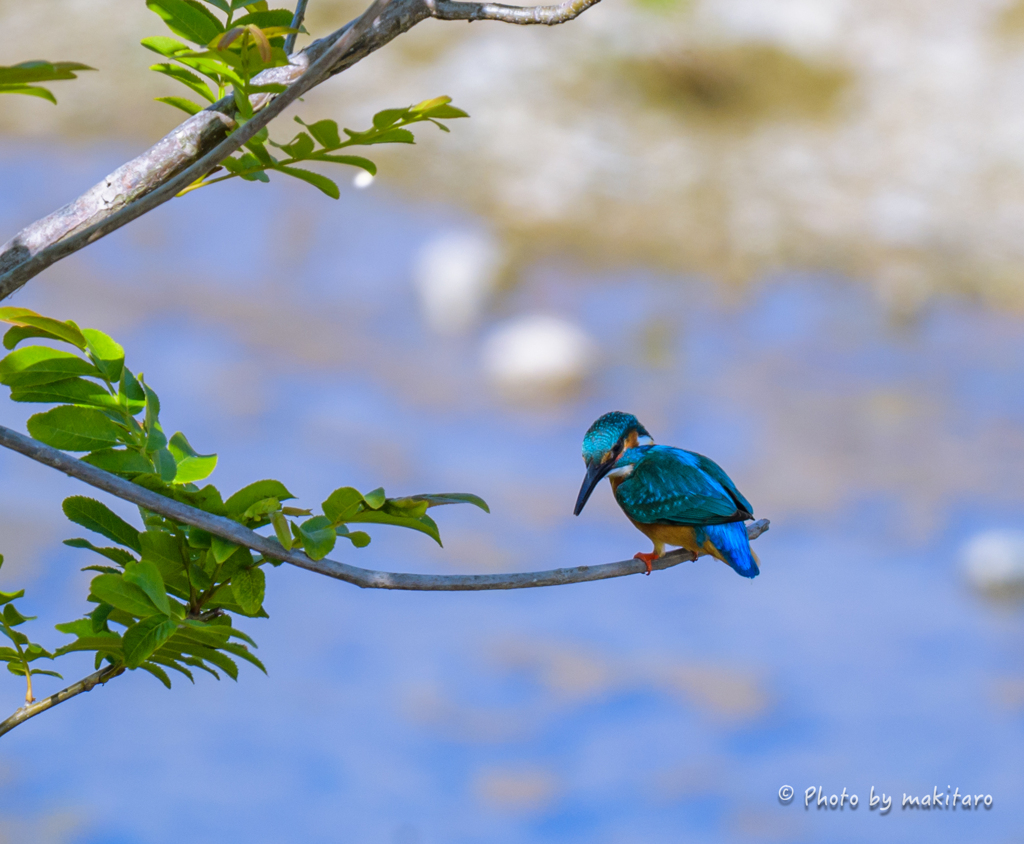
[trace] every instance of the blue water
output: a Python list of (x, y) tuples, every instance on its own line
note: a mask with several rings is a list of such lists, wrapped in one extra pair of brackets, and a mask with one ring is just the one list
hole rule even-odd
[[(478, 332), (439, 340), (421, 322), (409, 277), (414, 254), (427, 239), (453, 226), (483, 226), (449, 208), (413, 204), (388, 191), (386, 179), (334, 202), (301, 185), (225, 185), (172, 203), (33, 280), (12, 303), (109, 331), (161, 395), (165, 428), (184, 430), (198, 450), (221, 454), (214, 481), (227, 492), (259, 477), (278, 477), (311, 506), (342, 484), (404, 492), (466, 490), (485, 496), (493, 514), (463, 507), (438, 510), (445, 550), (422, 535), (377, 529), (368, 549), (338, 548), (333, 556), (367, 567), (404, 571), (528, 570), (622, 559), (648, 547), (601, 487), (578, 520), (570, 514), (583, 473), (578, 444), (591, 420), (610, 408), (635, 411), (657, 440), (707, 453), (723, 465), (773, 529), (755, 542), (763, 574), (750, 583), (708, 558), (651, 576), (509, 593), (437, 594), (366, 592), (285, 566), (269, 571), (266, 621), (245, 621), (270, 676), (244, 667), (238, 683), (203, 676), (167, 691), (150, 676), (130, 674), (30, 721), (0, 741), (0, 840), (110, 844), (125, 842), (484, 842), (1009, 841), (1022, 829), (1024, 729), (1022, 614), (1016, 606), (989, 604), (967, 589), (959, 568), (959, 545), (979, 530), (1024, 524), (1024, 320), (958, 301), (936, 303), (912, 324), (892, 324), (864, 285), (825, 274), (778, 275), (735, 290), (697, 278), (579, 267), (568, 258), (538, 258), (497, 301)], [(37, 639), (58, 646), (53, 624), (84, 612), (88, 557), (59, 543), (81, 532), (59, 514), (59, 496), (85, 492), (81, 485), (13, 454), (0, 454), (0, 589), (28, 588), (23, 610), (40, 614)], [(478, 367), (481, 338), (497, 319), (540, 310), (572, 318), (599, 339), (602, 366), (579, 393), (553, 404), (516, 406), (490, 390)], [(8, 234), (97, 179), (119, 154), (6, 149), (0, 174), (0, 225)], [(903, 811), (899, 799), (947, 787), (994, 797), (990, 811)], [(805, 787), (858, 794), (858, 809), (803, 809)], [(0, 681), (0, 709), (13, 712), (24, 692), (15, 678)], [(1, 401), (0, 422), (21, 429), (31, 409)], [(885, 817), (867, 806), (870, 787), (897, 799)], [(64, 660), (68, 679), (91, 671), (88, 660)], [(645, 352), (652, 331), (665, 338), (659, 355)], [(789, 806), (776, 796), (785, 783), (797, 791)]]

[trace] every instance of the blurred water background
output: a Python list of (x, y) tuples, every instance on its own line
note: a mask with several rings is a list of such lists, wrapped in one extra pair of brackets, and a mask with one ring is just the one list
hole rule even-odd
[[(213, 480), (228, 491), (259, 477), (277, 477), (310, 506), (342, 484), (404, 492), (466, 490), (485, 496), (493, 511), (438, 510), (445, 549), (419, 534), (374, 529), (370, 547), (335, 554), (360, 566), (403, 571), (497, 572), (614, 561), (648, 548), (602, 487), (579, 519), (570, 516), (583, 471), (578, 445), (589, 422), (610, 408), (634, 411), (658, 440), (706, 453), (722, 464), (773, 529), (756, 541), (763, 575), (749, 583), (708, 558), (655, 575), (536, 591), (442, 595), (365, 592), (284, 566), (268, 573), (268, 620), (247, 622), (270, 676), (243, 668), (239, 684), (204, 677), (168, 692), (149, 676), (126, 675), (11, 732), (0, 751), (0, 840), (100, 844), (144, 841), (475, 842), (1019, 841), (1024, 823), (1024, 664), (1020, 599), (1024, 558), (1024, 283), (1024, 60), (1021, 7), (1007, 2), (772, 2), (606, 3), (556, 30), (425, 24), (313, 96), (300, 110), (360, 128), (375, 109), (448, 93), (474, 116), (414, 148), (381, 152), (382, 175), (366, 191), (347, 184), (336, 203), (303, 185), (222, 185), (173, 202), (46, 272), (11, 302), (112, 333), (161, 394), (166, 425), (222, 459)], [(170, 92), (135, 41), (160, 29), (140, 4), (46, 0), (32, 5), (0, 1), (0, 21), (22, 33), (4, 64), (38, 57), (84, 60), (102, 70), (54, 89), (62, 104), (5, 101), (0, 116), (0, 228), (8, 234), (70, 199), (174, 124), (167, 108), (144, 99)], [(27, 607), (47, 626), (82, 613), (90, 560), (59, 542), (80, 532), (62, 518), (57, 501), (83, 487), (14, 454), (0, 454), (0, 589), (28, 587)], [(947, 787), (994, 796), (991, 811), (901, 812), (899, 798)], [(801, 794), (810, 785), (860, 795), (858, 810), (804, 811)], [(358, 10), (312, 0), (315, 33)], [(0, 711), (14, 711), (23, 692), (16, 680), (0, 683)], [(2, 424), (21, 429), (32, 408), (3, 403)], [(887, 817), (866, 806), (870, 787), (897, 798)], [(798, 790), (788, 807), (776, 798), (783, 783)]]

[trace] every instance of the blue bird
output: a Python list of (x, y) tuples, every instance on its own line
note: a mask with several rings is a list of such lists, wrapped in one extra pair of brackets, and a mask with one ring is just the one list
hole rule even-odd
[(633, 524), (654, 542), (654, 553), (636, 553), (635, 558), (644, 562), (650, 575), (653, 561), (663, 555), (666, 545), (682, 547), (696, 555), (709, 554), (724, 562), (744, 577), (753, 578), (759, 574), (758, 559), (751, 550), (744, 521), (753, 517), (751, 506), (724, 471), (707, 457), (670, 446), (656, 445), (648, 432), (632, 414), (612, 411), (600, 417), (585, 434), (582, 451), (587, 470), (573, 513), (579, 515), (597, 484), (605, 476), (609, 477), (616, 501)]

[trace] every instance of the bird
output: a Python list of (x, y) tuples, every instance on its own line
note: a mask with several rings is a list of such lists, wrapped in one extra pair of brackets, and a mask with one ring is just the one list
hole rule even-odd
[(654, 543), (653, 553), (636, 553), (635, 558), (645, 563), (649, 576), (653, 561), (664, 555), (666, 545), (685, 548), (696, 556), (710, 554), (728, 565), (742, 577), (753, 578), (759, 574), (758, 559), (751, 549), (744, 521), (753, 518), (753, 508), (721, 467), (703, 455), (666, 445), (657, 445), (645, 427), (632, 414), (615, 411), (603, 414), (592, 424), (584, 437), (582, 449), (586, 472), (573, 513), (578, 517), (601, 478), (608, 477), (617, 503), (633, 524)]

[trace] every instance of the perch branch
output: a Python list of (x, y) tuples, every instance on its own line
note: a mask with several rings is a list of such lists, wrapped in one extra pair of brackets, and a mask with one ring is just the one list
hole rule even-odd
[(257, 115), (229, 138), (233, 146), (224, 140), (229, 129), (235, 126), (233, 99), (229, 96), (190, 117), (145, 152), (117, 169), (74, 201), (26, 227), (0, 247), (0, 301), (13, 293), (44, 269), (172, 198), (177, 192), (207, 172), (249, 138), (242, 133), (251, 126), (253, 134), (294, 99), (331, 76), (340, 73), (430, 16), (443, 20), (492, 20), (520, 24), (556, 24), (572, 19), (600, 0), (571, 0), (559, 6), (518, 7), (437, 0), (379, 0), (357, 19), (289, 58), (289, 65), (267, 69), (254, 78), (258, 84), (284, 84), (290, 87), (280, 95), (258, 94), (251, 99)]
[(22, 707), (5, 720), (0, 723), (0, 737), (27, 720), (81, 693), (91, 691), (95, 686), (103, 684), (124, 672), (126, 668), (122, 665), (109, 665), (100, 670), (54, 694)]
[[(144, 488), (0, 425), (0, 445), (13, 450), (106, 492), (168, 518), (200, 528), (223, 539), (249, 548), (270, 559), (281, 560), (304, 569), (348, 582), (361, 587), (421, 591), (467, 591), (509, 589), (550, 586), (591, 581), (645, 572), (645, 564), (636, 559), (590, 566), (581, 566), (536, 572), (483, 575), (438, 575), (382, 572), (353, 566), (325, 558), (315, 562), (300, 550), (287, 550), (275, 540), (258, 534), (235, 521), (194, 508)], [(652, 568), (662, 570), (696, 558), (690, 553), (679, 549), (653, 561)], [(752, 540), (768, 529), (769, 521), (761, 520), (747, 526), (748, 535)]]

